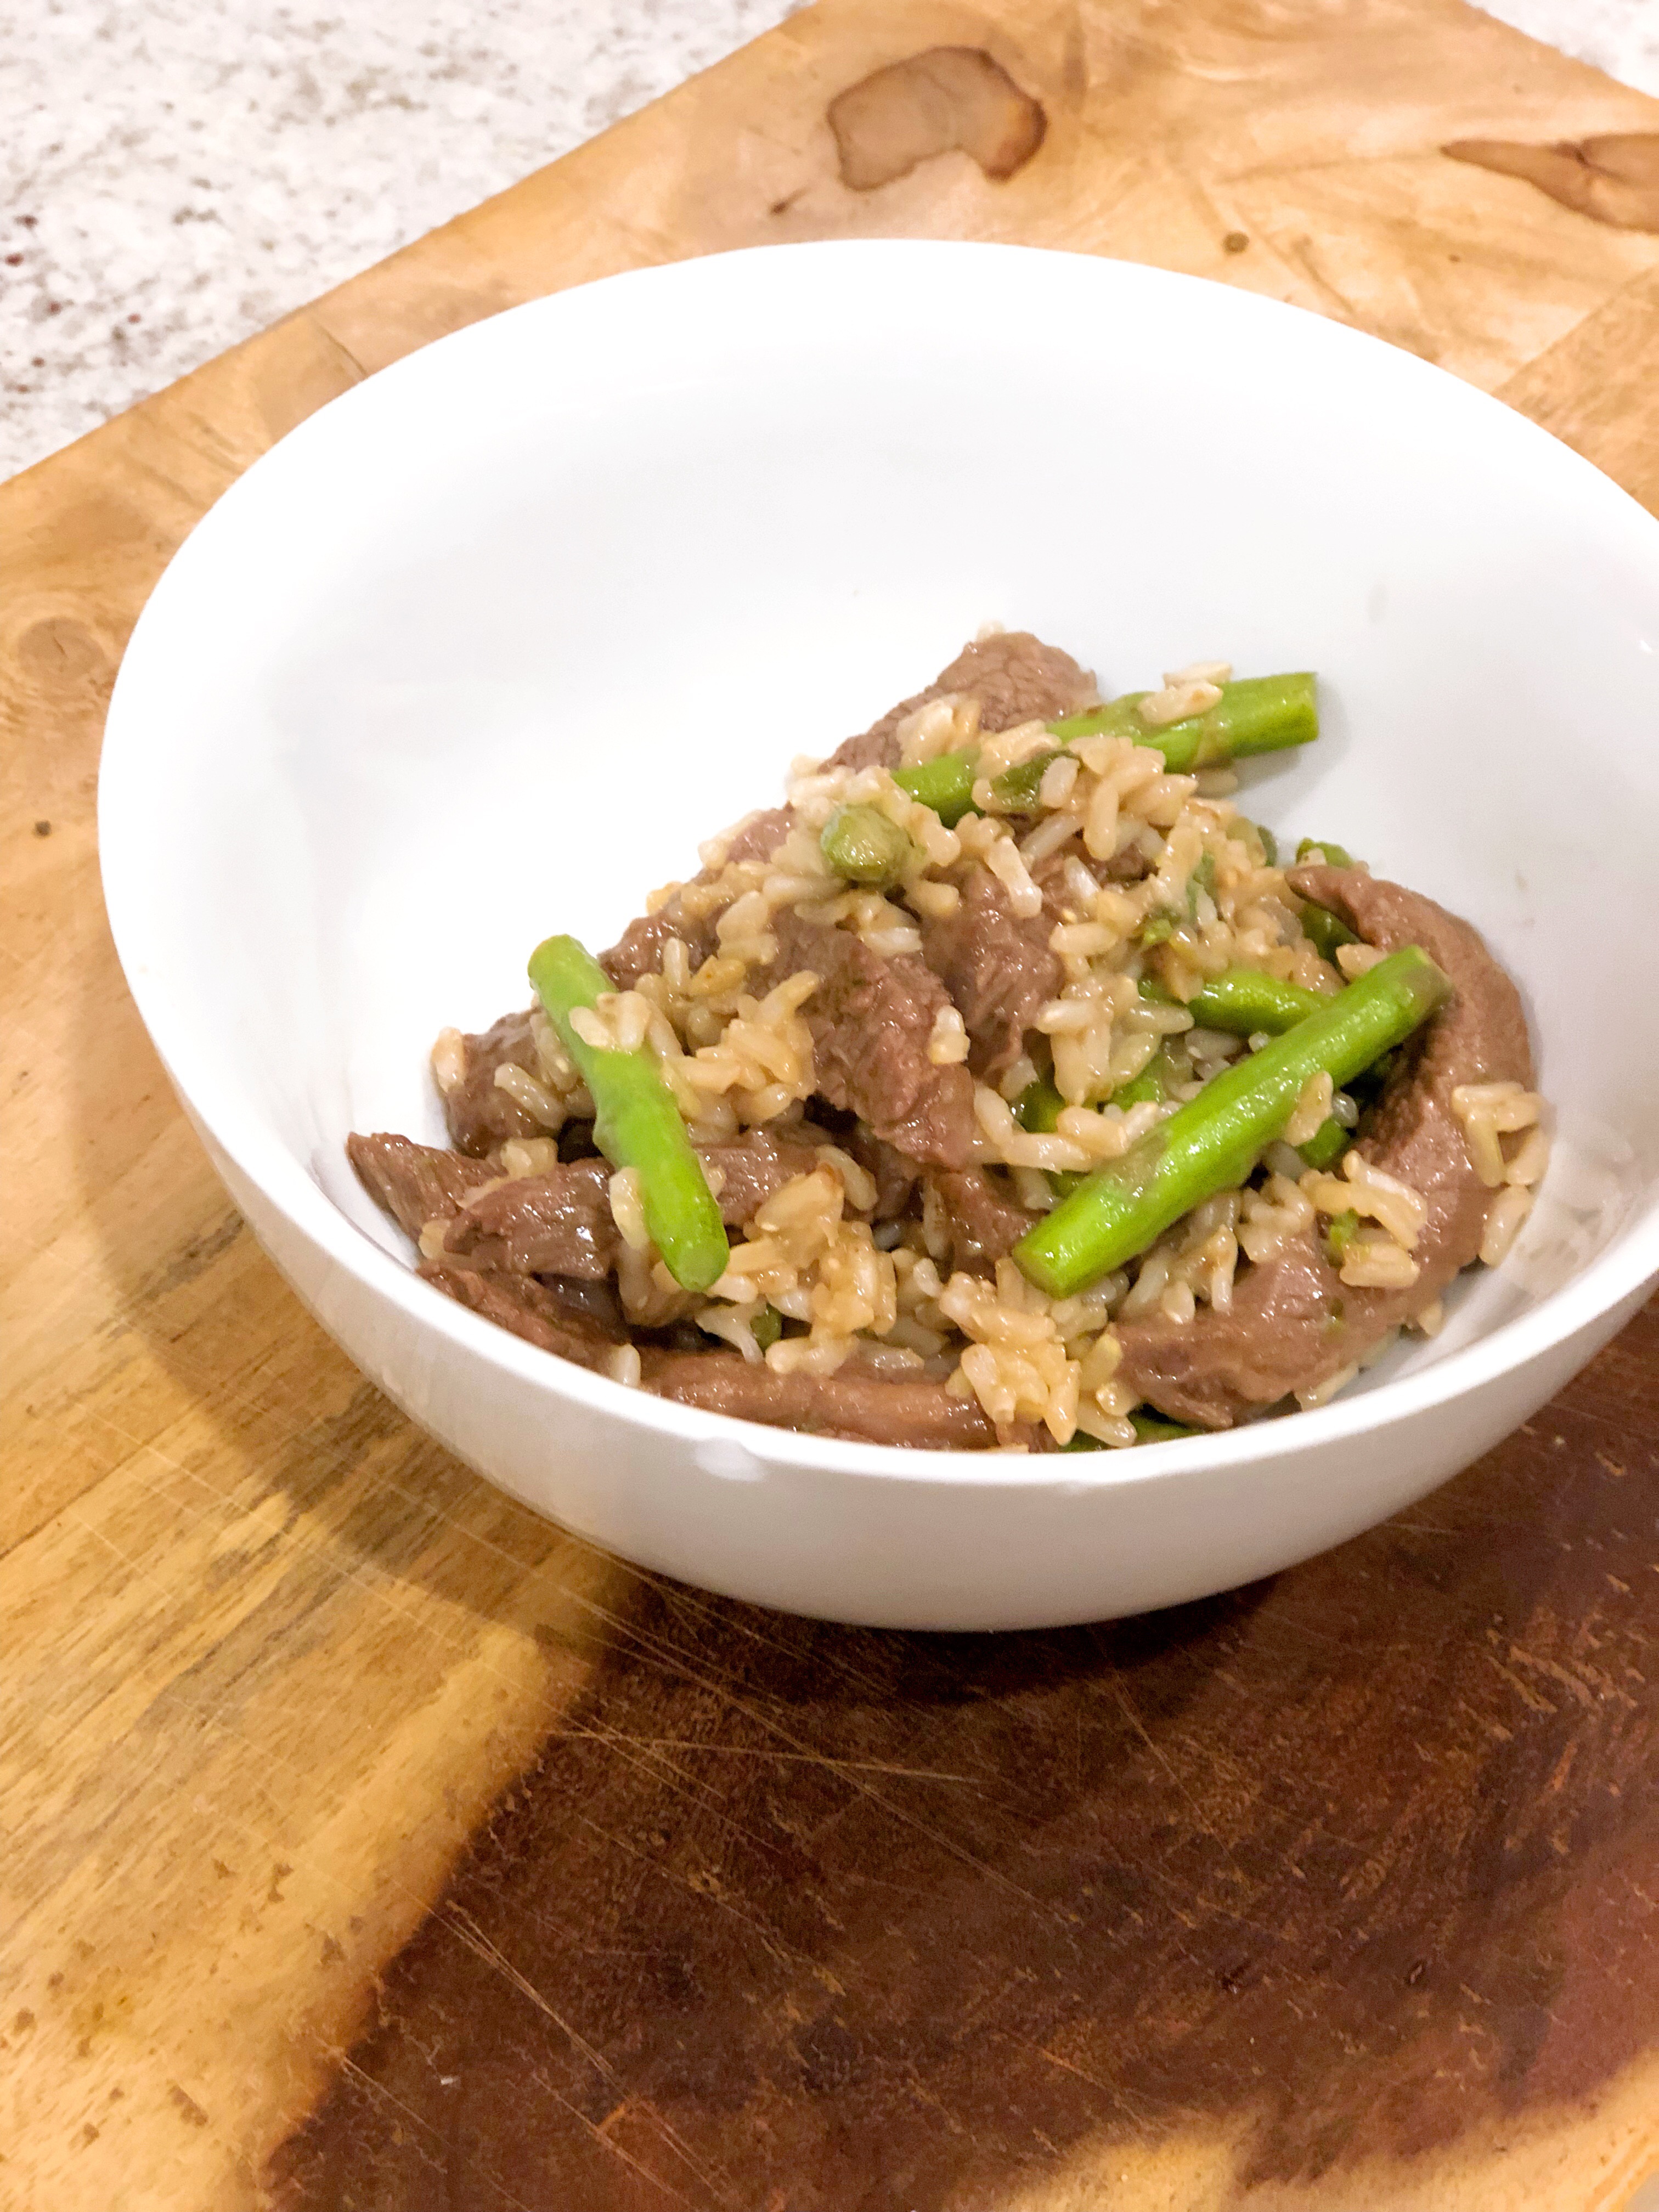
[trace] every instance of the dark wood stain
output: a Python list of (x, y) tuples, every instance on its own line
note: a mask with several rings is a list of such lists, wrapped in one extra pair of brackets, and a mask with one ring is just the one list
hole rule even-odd
[(878, 70), (838, 94), (828, 106), (828, 120), (836, 138), (842, 180), (854, 190), (868, 191), (906, 175), (921, 161), (947, 151), (963, 150), (995, 181), (1010, 178), (1036, 154), (1047, 133), (1047, 117), (1041, 104), (1020, 88), (991, 54), (978, 47), (938, 46)]
[(1185, 2121), (1243, 2119), (1253, 2131), (1249, 2180), (1308, 2179), (1360, 2156), (1422, 2154), (1490, 2117), (1583, 2099), (1659, 2036), (1658, 1775), (1659, 1553), (1653, 1496), (1659, 1420), (1659, 1306), (1652, 1307), (1539, 1419), (1456, 1482), (1385, 1528), (1265, 1585), (1156, 1617), (1048, 1634), (979, 1638), (837, 1631), (646, 1583), (601, 1656), (589, 1693), (496, 1808), (443, 1901), (382, 1981), (375, 2024), (311, 2123), (278, 2154), (273, 2186), (288, 2212), (494, 2212), (501, 2207), (774, 2206), (796, 2212), (983, 2207), (1036, 2180), (1091, 2136), (1148, 2141)]
[(1449, 158), (1526, 180), (1565, 206), (1613, 227), (1659, 234), (1659, 132), (1603, 134), (1582, 140), (1542, 144), (1503, 140), (1469, 140), (1449, 143), (1441, 149)]

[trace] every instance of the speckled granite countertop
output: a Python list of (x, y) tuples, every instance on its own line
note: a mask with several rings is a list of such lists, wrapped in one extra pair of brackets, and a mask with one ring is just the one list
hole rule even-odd
[[(318, 293), (556, 156), (788, 15), (792, 0), (368, 0), (334, 15), (273, 0), (11, 0), (0, 19), (0, 478), (29, 464)], [(1492, 12), (1635, 83), (1659, 93), (1659, 0), (1498, 0)]]

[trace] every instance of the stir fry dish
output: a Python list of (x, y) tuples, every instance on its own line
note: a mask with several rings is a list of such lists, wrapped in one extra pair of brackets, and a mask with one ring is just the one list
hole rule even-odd
[(1212, 661), (1108, 702), (1073, 659), (1027, 634), (993, 631), (828, 760), (794, 763), (782, 806), (754, 814), (701, 848), (699, 872), (657, 892), (609, 951), (553, 934), (529, 958), (532, 1004), (477, 1035), (445, 1030), (431, 1055), (450, 1147), (377, 1133), (348, 1139), (358, 1177), (417, 1246), (419, 1273), (438, 1291), (556, 1356), (689, 1406), (824, 1436), (947, 1450), (1132, 1448), (1324, 1404), (1407, 1329), (1434, 1334), (1459, 1271), (1502, 1261), (1524, 1224), (1548, 1153), (1521, 999), (1472, 927), (1320, 836), (1291, 850), (1239, 808), (1234, 762), (1315, 742), (1318, 689), (1310, 673), (1243, 677)]

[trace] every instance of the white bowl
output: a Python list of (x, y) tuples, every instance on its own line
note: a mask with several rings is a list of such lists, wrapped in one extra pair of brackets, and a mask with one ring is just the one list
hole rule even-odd
[[(1517, 416), (1412, 357), (1325, 320), (1209, 283), (1085, 257), (972, 245), (868, 241), (753, 251), (617, 277), (521, 307), (435, 343), (326, 406), (246, 473), (179, 550), (137, 624), (110, 709), (99, 801), (106, 896), (127, 979), (182, 1101), (253, 1231), (321, 1323), (414, 1419), (513, 1495), (629, 1559), (745, 1599), (848, 1621), (939, 1628), (1042, 1626), (1164, 1606), (1263, 1575), (1346, 1538), (1415, 1498), (1522, 1422), (1613, 1333), (1659, 1269), (1652, 1085), (1659, 1021), (1659, 936), (1648, 913), (1659, 778), (1659, 525), (1595, 470)], [(1327, 732), (1316, 747), (1249, 775), (1252, 811), (1291, 832), (1330, 836), (1477, 922), (1524, 988), (1559, 1133), (1544, 1197), (1515, 1256), (1458, 1286), (1449, 1327), (1320, 1412), (1119, 1455), (937, 1455), (814, 1439), (683, 1409), (562, 1363), (460, 1309), (416, 1279), (404, 1243), (356, 1184), (341, 1147), (352, 1127), (440, 1135), (426, 1054), (441, 1025), (479, 1026), (526, 1000), (528, 949), (555, 929), (607, 944), (654, 884), (694, 869), (696, 841), (776, 792), (790, 757), (826, 750), (930, 677), (988, 617), (1037, 630), (1124, 690), (1200, 656), (1322, 672)]]

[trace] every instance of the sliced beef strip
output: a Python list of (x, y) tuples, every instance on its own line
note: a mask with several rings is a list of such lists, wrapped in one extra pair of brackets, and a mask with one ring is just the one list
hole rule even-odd
[(775, 972), (779, 979), (807, 969), (818, 975), (818, 986), (801, 1010), (812, 1036), (817, 1090), (832, 1106), (854, 1112), (882, 1139), (921, 1164), (963, 1168), (971, 1161), (975, 1132), (972, 1079), (965, 1065), (935, 1066), (927, 1054), (935, 1020), (950, 1001), (945, 986), (921, 958), (908, 954), (884, 958), (848, 930), (811, 924), (787, 909), (773, 918), (780, 952)]
[(1036, 1442), (1025, 1427), (1000, 1437), (975, 1399), (952, 1397), (939, 1380), (880, 1377), (849, 1364), (831, 1376), (816, 1376), (798, 1371), (781, 1376), (728, 1352), (677, 1352), (645, 1348), (641, 1352), (643, 1386), (663, 1396), (714, 1413), (826, 1437), (934, 1449), (981, 1449), (1000, 1442)]
[(701, 966), (716, 950), (714, 917), (692, 920), (678, 912), (678, 900), (672, 900), (661, 910), (633, 919), (616, 944), (598, 957), (617, 990), (632, 989), (643, 975), (660, 972), (665, 948), (671, 939), (678, 939), (687, 945), (692, 969)]
[(443, 1257), (459, 1266), (476, 1272), (558, 1275), (602, 1282), (615, 1273), (620, 1242), (609, 1204), (610, 1164), (600, 1158), (558, 1165), (546, 1174), (500, 1182), (466, 1203), (446, 1225)]
[(809, 1125), (800, 1124), (787, 1133), (778, 1134), (764, 1127), (753, 1129), (734, 1142), (706, 1147), (700, 1154), (706, 1168), (718, 1170), (720, 1182), (718, 1200), (726, 1224), (733, 1227), (749, 1222), (764, 1202), (793, 1177), (811, 1172), (820, 1164), (814, 1146), (830, 1139)]
[(923, 952), (927, 965), (939, 975), (963, 1020), (969, 1039), (969, 1066), (974, 1075), (993, 1083), (1018, 1058), (1025, 1035), (1042, 1005), (1057, 995), (1063, 979), (1061, 963), (1048, 943), (1059, 916), (1048, 897), (1039, 914), (1028, 919), (1014, 915), (1006, 886), (983, 866), (975, 865), (962, 884), (960, 902), (953, 911), (923, 926)]
[(533, 1275), (495, 1273), (442, 1262), (422, 1261), (418, 1270), (422, 1278), (465, 1307), (544, 1350), (591, 1369), (603, 1370), (612, 1349), (627, 1340), (624, 1329), (560, 1295), (557, 1287), (542, 1283)]
[(397, 1136), (353, 1134), (348, 1140), (348, 1155), (366, 1188), (413, 1238), (432, 1220), (446, 1222), (446, 1246), (460, 1264), (475, 1270), (557, 1274), (597, 1282), (614, 1273), (617, 1237), (608, 1203), (609, 1164), (596, 1158), (561, 1164), (546, 1176), (505, 1179), (489, 1164)]
[(464, 1036), (464, 1071), (460, 1079), (442, 1102), (451, 1139), (459, 1152), (480, 1159), (506, 1139), (539, 1134), (542, 1125), (495, 1083), (495, 1070), (509, 1063), (541, 1079), (531, 1024), (531, 1009), (504, 1016), (484, 1032)]
[[(642, 1381), (655, 1394), (706, 1411), (828, 1437), (936, 1449), (982, 1449), (1000, 1442), (1044, 1449), (1047, 1437), (1020, 1425), (1000, 1436), (975, 1400), (954, 1398), (938, 1380), (882, 1377), (847, 1367), (834, 1376), (778, 1375), (726, 1350), (678, 1351), (647, 1344), (641, 1347)], [(424, 1261), (421, 1276), (458, 1302), (534, 1345), (592, 1370), (604, 1370), (621, 1334), (575, 1308), (532, 1276), (507, 1275)]]
[[(432, 1219), (446, 1221), (445, 1261), (475, 1272), (556, 1275), (589, 1283), (603, 1282), (615, 1273), (619, 1241), (609, 1206), (610, 1164), (599, 1157), (561, 1164), (542, 1176), (501, 1180), (487, 1164), (399, 1137), (354, 1135), (348, 1141), (348, 1153), (367, 1188), (413, 1237)], [(707, 1166), (720, 1172), (721, 1215), (729, 1226), (747, 1222), (766, 1199), (793, 1177), (813, 1170), (822, 1133), (803, 1126), (795, 1136), (782, 1138), (757, 1129), (734, 1143), (710, 1147), (702, 1156)]]
[(939, 676), (928, 696), (963, 694), (976, 696), (981, 703), (982, 728), (997, 732), (1033, 720), (1055, 720), (1097, 702), (1098, 693), (1092, 676), (1061, 649), (1046, 644), (1029, 632), (1001, 632), (970, 643)]
[(927, 688), (895, 706), (866, 732), (845, 741), (826, 763), (830, 768), (859, 769), (871, 766), (896, 766), (898, 759), (898, 729), (907, 715), (938, 697), (963, 694), (979, 698), (981, 728), (994, 733), (1033, 720), (1055, 720), (1095, 702), (1098, 696), (1092, 677), (1061, 649), (1047, 645), (1028, 632), (1004, 632), (969, 643)]
[(369, 1194), (410, 1237), (417, 1237), (428, 1220), (452, 1218), (481, 1185), (494, 1179), (497, 1171), (486, 1163), (447, 1150), (418, 1144), (403, 1136), (384, 1133), (368, 1134), (351, 1133), (347, 1140), (348, 1158)]
[(950, 1267), (988, 1277), (994, 1273), (996, 1261), (1007, 1255), (1021, 1236), (1040, 1218), (1007, 1198), (984, 1169), (975, 1167), (961, 1172), (936, 1173), (927, 1179), (941, 1203), (946, 1234), (951, 1242)]
[[(923, 925), (923, 957), (944, 982), (964, 1022), (969, 1038), (969, 1066), (976, 1078), (993, 1083), (1018, 1059), (1041, 1006), (1059, 994), (1063, 980), (1061, 963), (1048, 943), (1056, 923), (1076, 917), (1065, 896), (1066, 855), (1054, 854), (1035, 872), (1045, 904), (1035, 917), (1016, 915), (1006, 885), (981, 863), (974, 866), (961, 881), (961, 899), (953, 912)], [(1092, 860), (1075, 845), (1068, 848), (1099, 882), (1136, 880), (1147, 871), (1147, 858), (1134, 844), (1103, 863)]]
[(1477, 1255), (1492, 1197), (1471, 1166), (1450, 1095), (1460, 1084), (1511, 1079), (1531, 1085), (1534, 1068), (1520, 995), (1471, 927), (1419, 894), (1358, 871), (1308, 866), (1287, 872), (1291, 891), (1334, 911), (1366, 941), (1385, 951), (1418, 944), (1451, 976), (1456, 993), (1401, 1059), (1358, 1147), (1362, 1156), (1423, 1194), (1428, 1210), (1416, 1252), (1420, 1277), (1408, 1291), (1356, 1288), (1342, 1283), (1316, 1229), (1291, 1241), (1279, 1258), (1240, 1270), (1229, 1309), (1200, 1308), (1189, 1323), (1174, 1324), (1159, 1315), (1121, 1324), (1121, 1379), (1161, 1411), (1176, 1419), (1221, 1429), (1294, 1393), (1312, 1389), (1370, 1350), (1395, 1328), (1421, 1311)]
[[(825, 764), (832, 769), (896, 765), (898, 758), (897, 727), (915, 708), (946, 694), (970, 693), (981, 700), (982, 727), (993, 732), (1035, 718), (1054, 719), (1091, 702), (1097, 695), (1092, 679), (1070, 656), (1028, 634), (1016, 631), (968, 645), (930, 686), (893, 708), (868, 731), (843, 742)], [(631, 988), (642, 975), (659, 970), (664, 946), (672, 936), (687, 943), (694, 965), (713, 954), (716, 944), (713, 919), (693, 921), (682, 915), (676, 898), (656, 914), (638, 917), (600, 960), (619, 989)], [(750, 817), (730, 843), (730, 859), (763, 859), (781, 842), (793, 820), (793, 810), (782, 806)]]

